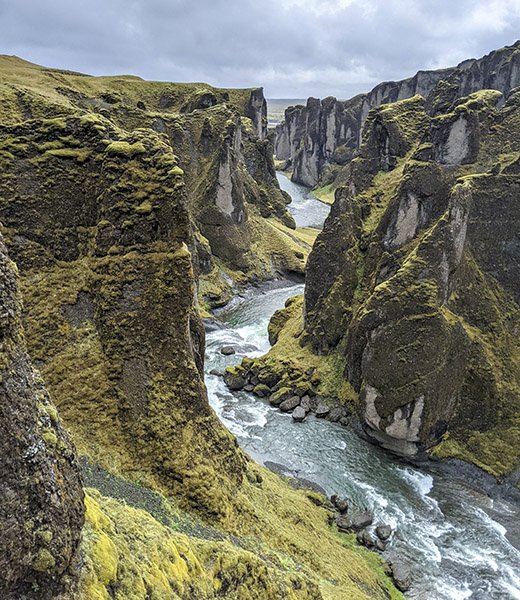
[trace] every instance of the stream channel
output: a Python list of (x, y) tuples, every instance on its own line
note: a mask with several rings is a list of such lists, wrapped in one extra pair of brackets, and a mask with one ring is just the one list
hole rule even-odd
[[(290, 414), (281, 413), (265, 400), (243, 391), (229, 391), (221, 377), (209, 374), (212, 369), (220, 371), (241, 361), (243, 357), (258, 357), (268, 352), (267, 326), (272, 313), (283, 306), (287, 298), (303, 293), (304, 285), (281, 281), (279, 287), (260, 289), (237, 298), (218, 314), (218, 318), (226, 327), (206, 333), (206, 382), (210, 402), (220, 419), (237, 438), (241, 447), (258, 462), (272, 461), (285, 465), (300, 476), (316, 482), (330, 494), (335, 493), (368, 510), (374, 515), (374, 524), (389, 524), (396, 530), (383, 558), (399, 557), (410, 566), (414, 584), (405, 597), (415, 600), (499, 600), (520, 599), (520, 506), (479, 493), (452, 475), (423, 471), (394, 460), (382, 451), (357, 437), (355, 433), (339, 425), (310, 416), (302, 423), (294, 423)], [(281, 186), (294, 199), (289, 208), (299, 226), (321, 226), (330, 208), (315, 199), (306, 188), (292, 183), (282, 175), (278, 175)], [(223, 356), (219, 350), (226, 345), (232, 345), (238, 350), (234, 356)]]

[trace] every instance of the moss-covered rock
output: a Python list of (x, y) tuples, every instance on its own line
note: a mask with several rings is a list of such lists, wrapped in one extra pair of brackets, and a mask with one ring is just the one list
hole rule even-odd
[(3, 533), (0, 548), (0, 596), (6, 600), (17, 600), (21, 598), (45, 600), (57, 597), (74, 596), (79, 575), (77, 552), (84, 511), (82, 483), (74, 449), (59, 419), (40, 376), (32, 367), (25, 348), (21, 318), (21, 301), (18, 291), (16, 266), (8, 258), (3, 241), (0, 235), (0, 486), (0, 529)]
[[(515, 332), (519, 316), (518, 257), (516, 236), (518, 175), (515, 166), (520, 146), (520, 114), (517, 93), (513, 90), (505, 102), (498, 91), (485, 90), (456, 101), (447, 112), (428, 116), (419, 98), (380, 107), (368, 116), (359, 156), (350, 166), (348, 186), (336, 191), (336, 199), (322, 233), (318, 236), (307, 266), (303, 315), (297, 311), (290, 319), (284, 311), (276, 315), (271, 327), (275, 344), (268, 357), (309, 353), (316, 367), (311, 377), (323, 375), (324, 364), (339, 363), (343, 376), (335, 380), (335, 397), (343, 395), (374, 441), (399, 455), (416, 456), (426, 451), (440, 457), (454, 456), (477, 464), (499, 478), (519, 468), (520, 451), (518, 424), (520, 388), (519, 347)], [(298, 333), (293, 325), (304, 316)], [(352, 386), (347, 394), (342, 381)]]

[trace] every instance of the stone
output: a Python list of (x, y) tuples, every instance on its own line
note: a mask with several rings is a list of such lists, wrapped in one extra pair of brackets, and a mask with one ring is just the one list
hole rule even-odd
[(239, 371), (235, 369), (227, 369), (224, 375), (224, 381), (229, 388), (233, 390), (238, 390), (243, 388), (247, 384), (247, 380), (243, 372)]
[(269, 387), (273, 387), (275, 385), (280, 381), (281, 377), (279, 374), (272, 371), (268, 369), (264, 369), (257, 374), (259, 383), (263, 383)]
[(257, 396), (262, 398), (267, 397), (271, 394), (271, 391), (269, 387), (263, 384), (259, 384), (254, 387), (253, 392)]
[(400, 591), (405, 592), (409, 590), (412, 582), (412, 578), (411, 571), (407, 564), (403, 562), (403, 560), (399, 558), (392, 560), (391, 564), (392, 574), (396, 586)]
[(222, 355), (231, 355), (235, 354), (236, 351), (234, 347), (232, 346), (223, 346), (220, 351)]
[(340, 513), (346, 513), (348, 509), (348, 501), (344, 498), (337, 498), (335, 501), (335, 505), (337, 509)]
[(323, 418), (327, 416), (330, 411), (330, 407), (326, 405), (323, 401), (320, 401), (317, 406), (315, 411), (316, 417), (321, 418)]
[(364, 531), (357, 533), (356, 539), (359, 544), (364, 546), (369, 549), (372, 549), (376, 547), (376, 542), (373, 538), (368, 532)]
[(253, 392), (255, 386), (250, 383), (248, 384), (246, 384), (243, 389), (247, 392)]
[(326, 417), (328, 421), (334, 422), (338, 422), (343, 415), (343, 409), (340, 407), (334, 407), (332, 408), (331, 408)]
[(379, 552), (383, 552), (386, 550), (387, 544), (387, 543), (382, 541), (379, 539), (377, 539), (376, 542), (376, 548)]
[(300, 405), (305, 411), (307, 413), (310, 411), (311, 407), (311, 401), (310, 396), (306, 395), (301, 398)]
[(285, 400), (289, 398), (293, 395), (291, 388), (282, 387), (270, 396), (269, 399), (270, 404), (274, 406), (278, 406)]
[(214, 376), (223, 377), (223, 373), (219, 371), (216, 369), (211, 369), (209, 372), (209, 374)]
[(292, 418), (297, 422), (301, 422), (305, 419), (306, 415), (305, 411), (301, 406), (297, 406), (294, 410), (292, 414)]
[(373, 521), (372, 515), (367, 511), (356, 511), (350, 515), (351, 528), (355, 531), (360, 531), (365, 528), (371, 525)]
[(386, 541), (389, 539), (392, 532), (392, 528), (388, 525), (380, 525), (376, 527), (376, 534), (381, 541)]
[(300, 397), (296, 396), (291, 396), (291, 397), (281, 402), (279, 406), (280, 410), (284, 412), (289, 412), (296, 408), (300, 403)]
[(349, 517), (345, 515), (340, 515), (336, 513), (334, 517), (338, 530), (344, 532), (350, 532), (352, 529), (351, 522)]

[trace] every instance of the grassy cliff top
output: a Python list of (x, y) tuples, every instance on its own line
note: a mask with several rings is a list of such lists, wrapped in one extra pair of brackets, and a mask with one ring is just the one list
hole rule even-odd
[[(204, 83), (179, 83), (146, 81), (134, 75), (93, 76), (62, 69), (52, 69), (26, 61), (16, 56), (0, 55), (0, 90), (2, 98), (0, 105), (0, 120), (8, 124), (32, 117), (21, 111), (23, 98), (26, 93), (36, 94), (55, 105), (60, 105), (65, 109), (80, 108), (94, 110), (101, 110), (115, 104), (120, 103), (150, 112), (165, 112), (169, 113), (190, 112), (196, 108), (210, 106), (215, 104), (228, 103), (242, 114), (246, 114), (252, 93), (258, 88), (242, 89), (227, 89), (216, 88)], [(12, 102), (6, 103), (10, 95)]]

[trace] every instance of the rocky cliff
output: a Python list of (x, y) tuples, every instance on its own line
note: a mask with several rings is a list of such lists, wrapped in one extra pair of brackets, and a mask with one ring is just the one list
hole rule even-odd
[(507, 95), (520, 81), (520, 41), (513, 45), (493, 52), (482, 58), (465, 60), (456, 67), (434, 71), (419, 71), (414, 77), (400, 81), (381, 83), (368, 93), (360, 95), (346, 101), (338, 101), (332, 96), (321, 101), (310, 97), (306, 106), (292, 107), (286, 111), (285, 120), (275, 130), (275, 153), (278, 159), (287, 161), (287, 166), (293, 170), (292, 181), (311, 187), (333, 183), (341, 184), (349, 177), (344, 168), (358, 153), (363, 125), (370, 110), (383, 104), (396, 102), (418, 94), (427, 99), (427, 112), (433, 115), (438, 111), (448, 110), (455, 100), (482, 89), (496, 89)]
[[(33, 600), (60, 597), (63, 576), (77, 577), (72, 567), (83, 517), (82, 493), (67, 439), (58, 421), (58, 413), (78, 448), (89, 488), (85, 499), (86, 523), (81, 536), (79, 598), (110, 600), (245, 598), (400, 598), (378, 557), (356, 547), (352, 540), (331, 530), (321, 496), (291, 488), (277, 476), (251, 462), (209, 407), (202, 378), (204, 335), (197, 303), (198, 273), (247, 280), (274, 275), (278, 270), (302, 270), (305, 259), (275, 181), (269, 140), (264, 139), (263, 98), (259, 91), (216, 90), (202, 85), (155, 84), (130, 77), (95, 78), (38, 67), (10, 57), (1, 61), (0, 116), (0, 223), (10, 255), (19, 272), (28, 354), (41, 373), (42, 383), (31, 373), (23, 350), (10, 341), (20, 342), (19, 308), (12, 292), (15, 280), (4, 259), (1, 272), (7, 282), (0, 313), (4, 315), (7, 366), (1, 382), (8, 396), (2, 396), (1, 475), (10, 487), (0, 517), (8, 524), (7, 549), (0, 556), (9, 588)], [(19, 468), (16, 459), (23, 453), (29, 457)], [(57, 408), (57, 414), (43, 390), (44, 384)], [(33, 440), (42, 452), (34, 455)]]
[[(520, 378), (518, 256), (520, 124), (520, 94), (517, 87), (505, 96), (494, 90), (486, 90), (458, 99), (443, 113), (444, 93), (442, 86), (426, 102), (420, 95), (372, 110), (366, 119), (359, 156), (352, 161), (348, 185), (337, 190), (334, 205), (308, 261), (304, 304), (301, 310), (286, 308), (271, 325), (279, 340), (268, 357), (300, 356), (301, 365), (283, 385), (302, 387), (337, 398), (356, 415), (370, 439), (397, 454), (408, 457), (458, 457), (478, 465), (500, 478), (520, 467), (520, 430), (518, 426)], [(326, 367), (335, 391), (322, 388)]]
[(82, 483), (74, 449), (58, 417), (40, 376), (33, 368), (25, 348), (21, 317), (21, 304), (17, 282), (16, 267), (9, 259), (0, 235), (0, 517), (0, 528), (2, 532), (2, 543), (0, 547), (0, 595), (4, 600), (66, 598), (75, 596), (79, 574), (78, 548), (84, 516)]

